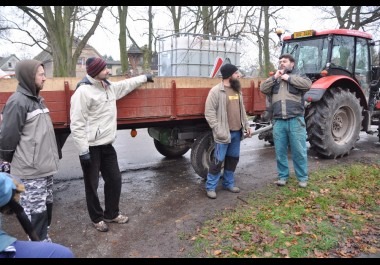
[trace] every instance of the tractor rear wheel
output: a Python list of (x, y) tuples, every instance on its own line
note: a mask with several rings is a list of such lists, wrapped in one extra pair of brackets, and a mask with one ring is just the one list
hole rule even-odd
[(337, 87), (328, 90), (320, 101), (313, 103), (307, 107), (305, 118), (307, 126), (308, 140), (312, 149), (316, 151), (320, 157), (327, 158), (335, 158), (347, 155), (354, 148), (356, 143), (359, 138), (359, 134), (361, 130), (362, 114), (362, 108), (354, 93), (352, 93), (348, 90)]

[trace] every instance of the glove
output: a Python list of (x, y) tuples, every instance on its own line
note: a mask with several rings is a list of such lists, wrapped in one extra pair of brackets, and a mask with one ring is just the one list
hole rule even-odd
[(10, 168), (11, 166), (9, 162), (3, 161), (2, 163), (1, 161), (0, 168), (0, 172), (10, 173)]
[(154, 82), (153, 77), (153, 75), (149, 74), (145, 74), (145, 75), (147, 78), (147, 82)]
[(89, 152), (87, 153), (86, 153), (82, 155), (79, 156), (81, 164), (86, 167), (90, 166), (91, 164), (91, 157)]

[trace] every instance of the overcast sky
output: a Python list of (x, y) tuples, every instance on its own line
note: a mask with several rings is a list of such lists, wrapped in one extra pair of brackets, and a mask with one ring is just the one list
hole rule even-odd
[[(283, 15), (287, 22), (283, 25), (280, 26), (287, 30), (286, 35), (296, 31), (311, 29), (321, 30), (330, 27), (336, 27), (336, 23), (330, 22), (325, 22), (323, 23), (315, 17), (318, 12), (310, 6), (301, 7), (299, 6), (293, 6), (287, 8)], [(108, 18), (106, 23), (103, 22), (109, 30), (105, 30), (99, 27), (97, 29), (94, 35), (90, 39), (88, 43), (92, 46), (102, 55), (111, 55), (115, 61), (120, 59), (118, 37), (118, 28), (115, 24), (115, 18)], [(13, 53), (22, 58), (29, 55), (33, 57), (41, 51), (38, 47), (31, 48), (19, 45), (12, 45), (4, 41), (0, 40), (1, 49), (0, 50), (0, 56)], [(147, 44), (147, 35), (142, 35), (146, 27), (142, 28), (137, 23), (132, 21), (128, 18), (127, 22), (132, 35), (140, 46)], [(246, 47), (246, 51), (242, 51), (242, 56), (241, 61), (243, 65), (247, 61), (251, 61), (256, 60), (257, 53), (253, 47)], [(167, 15), (163, 15), (161, 11), (157, 13), (154, 21), (160, 21), (163, 28), (167, 25)], [(131, 44), (130, 40), (127, 40), (127, 44)], [(108, 15), (106, 11), (104, 16)]]

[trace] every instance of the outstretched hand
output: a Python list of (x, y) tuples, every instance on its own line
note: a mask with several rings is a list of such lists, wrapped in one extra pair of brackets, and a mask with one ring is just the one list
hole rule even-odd
[(149, 74), (145, 74), (145, 75), (147, 78), (147, 82), (154, 82), (153, 77), (153, 75)]

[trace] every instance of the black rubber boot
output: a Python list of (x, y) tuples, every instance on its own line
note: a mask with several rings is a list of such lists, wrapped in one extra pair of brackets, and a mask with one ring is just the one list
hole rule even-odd
[(53, 207), (53, 203), (48, 203), (47, 205), (46, 203), (47, 210), (48, 224), (48, 228), (50, 227), (52, 219), (52, 213)]

